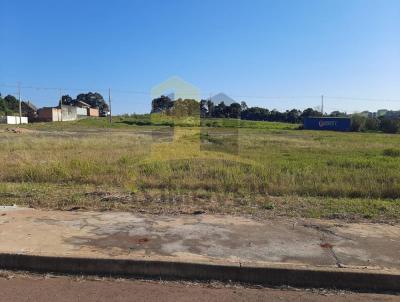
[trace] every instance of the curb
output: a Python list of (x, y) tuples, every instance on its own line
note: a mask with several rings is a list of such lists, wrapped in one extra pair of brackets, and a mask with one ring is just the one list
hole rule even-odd
[(0, 269), (71, 274), (77, 274), (138, 277), (146, 278), (196, 280), (214, 280), (274, 286), (285, 286), (316, 288), (328, 288), (381, 292), (385, 291), (400, 292), (400, 274), (393, 274), (380, 271), (367, 271), (343, 269), (300, 268), (287, 266), (283, 267), (271, 266), (267, 267), (251, 266), (240, 266), (220, 264), (211, 264), (142, 260), (109, 259), (99, 258), (80, 258), (9, 254), (2, 253), (0, 257)]

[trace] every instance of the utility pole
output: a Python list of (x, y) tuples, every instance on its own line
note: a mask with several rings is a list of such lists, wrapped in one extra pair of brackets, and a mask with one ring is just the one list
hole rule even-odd
[(19, 124), (22, 124), (22, 113), (21, 98), (21, 94), (20, 90), (21, 91), (20, 83), (19, 81), (17, 85), (18, 93), (19, 109)]
[(62, 122), (63, 119), (62, 118), (63, 111), (62, 110), (62, 89), (59, 89), (60, 97), (60, 121)]
[(111, 125), (112, 122), (112, 114), (111, 99), (111, 90), (110, 87), (108, 93), (109, 109), (109, 121)]
[(321, 111), (323, 117), (324, 114), (324, 95), (321, 95)]
[[(208, 113), (209, 117), (212, 117), (213, 112), (212, 112), (214, 109), (213, 105), (211, 108), (213, 109), (211, 111), (210, 109), (207, 105)], [(212, 104), (212, 94), (213, 96), (212, 92), (210, 92), (209, 97), (210, 104)]]

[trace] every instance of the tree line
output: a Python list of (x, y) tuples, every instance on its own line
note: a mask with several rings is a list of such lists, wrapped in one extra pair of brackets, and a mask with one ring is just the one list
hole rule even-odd
[(357, 114), (351, 115), (352, 125), (352, 131), (357, 132), (369, 132), (367, 131), (373, 132), (380, 131), (386, 133), (400, 133), (400, 120), (396, 119), (390, 119), (383, 116), (379, 117), (365, 117)]
[(274, 109), (270, 110), (259, 107), (248, 107), (245, 102), (238, 103), (234, 102), (228, 105), (223, 102), (216, 104), (210, 100), (202, 100), (199, 102), (192, 99), (179, 99), (175, 101), (166, 96), (153, 99), (151, 113), (163, 113), (168, 115), (181, 116), (186, 116), (200, 115), (201, 118), (235, 118), (244, 120), (263, 121), (279, 122), (299, 124), (303, 123), (305, 117), (347, 117), (352, 119), (352, 131), (356, 132), (375, 131), (381, 131), (387, 133), (398, 133), (400, 130), (400, 123), (399, 119), (390, 119), (383, 117), (367, 117), (357, 114), (348, 115), (344, 112), (334, 111), (329, 114), (323, 114), (319, 111), (312, 108), (308, 108), (304, 110), (300, 110), (296, 109), (288, 110), (282, 112)]
[(294, 109), (281, 112), (277, 110), (269, 110), (265, 108), (257, 107), (248, 107), (245, 102), (238, 103), (234, 102), (228, 105), (223, 102), (216, 104), (210, 100), (202, 100), (199, 102), (192, 99), (179, 99), (175, 101), (166, 96), (162, 96), (152, 100), (152, 108), (151, 113), (163, 113), (169, 115), (199, 115), (203, 118), (233, 118), (246, 120), (263, 121), (268, 121), (292, 123), (302, 123), (305, 117), (323, 116), (320, 112), (311, 108), (308, 108), (302, 111), (300, 110)]
[[(383, 117), (367, 117), (357, 114), (349, 115), (344, 112), (334, 111), (329, 114), (322, 115), (320, 111), (310, 108), (303, 110), (294, 109), (281, 112), (275, 109), (271, 110), (259, 107), (248, 107), (245, 102), (238, 103), (234, 102), (228, 105), (223, 102), (216, 104), (210, 100), (202, 100), (199, 102), (192, 99), (179, 99), (175, 101), (166, 96), (153, 99), (151, 113), (161, 113), (176, 116), (199, 116), (203, 118), (234, 118), (246, 120), (280, 122), (301, 124), (306, 117), (318, 117), (322, 116), (331, 117), (350, 117), (352, 121), (352, 131), (358, 132), (373, 131), (381, 131), (387, 133), (396, 133), (400, 132), (400, 119), (390, 119)], [(101, 94), (96, 93), (79, 94), (74, 100), (68, 95), (62, 96), (62, 103), (66, 105), (75, 105), (77, 101), (82, 101), (100, 109), (101, 115), (106, 115), (109, 109)], [(14, 115), (19, 113), (19, 103), (18, 99), (11, 95), (3, 97), (0, 93), (0, 115)]]

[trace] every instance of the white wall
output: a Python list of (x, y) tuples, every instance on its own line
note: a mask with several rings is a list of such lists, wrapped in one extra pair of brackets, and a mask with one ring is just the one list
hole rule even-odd
[(9, 124), (28, 124), (28, 118), (26, 117), (21, 117), (21, 123), (20, 121), (20, 117), (18, 116), (4, 116), (0, 118), (0, 122), (2, 123)]
[(84, 108), (77, 107), (77, 115), (83, 116), (87, 116), (87, 110), (88, 109)]
[(77, 120), (77, 107), (73, 106), (63, 105), (62, 108), (62, 121), (72, 121)]

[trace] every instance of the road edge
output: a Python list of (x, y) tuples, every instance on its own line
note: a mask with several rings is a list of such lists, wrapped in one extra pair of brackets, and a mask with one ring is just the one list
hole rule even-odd
[(229, 281), (242, 283), (275, 286), (291, 286), (296, 287), (344, 289), (369, 292), (382, 292), (387, 291), (400, 292), (400, 274), (389, 273), (384, 271), (323, 268), (308, 268), (286, 265), (281, 267), (277, 266), (262, 266), (215, 264), (144, 260), (118, 259), (94, 258), (83, 258), (63, 257), (0, 253), (0, 269), (29, 271), (45, 273), (53, 273), (110, 276), (123, 276), (171, 280), (216, 280), (225, 282)]

